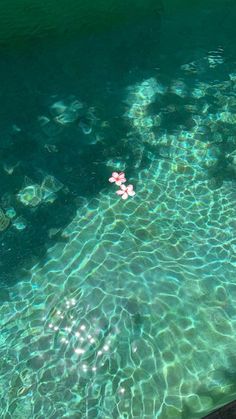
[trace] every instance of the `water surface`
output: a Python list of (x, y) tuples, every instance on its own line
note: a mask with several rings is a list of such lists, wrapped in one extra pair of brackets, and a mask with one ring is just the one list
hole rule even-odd
[[(236, 33), (233, 25), (236, 9), (233, 1), (196, 4), (165, 2), (157, 6), (139, 1), (136, 8), (131, 1), (126, 9), (112, 6), (104, 13), (104, 3), (79, 10), (74, 3), (63, 18), (63, 9), (42, 9), (45, 16), (27, 13), (23, 22), (12, 18), (10, 30), (2, 30), (1, 78), (4, 82), (2, 88), (0, 164), (1, 186), (1, 263), (0, 350), (1, 354), (0, 409), (3, 418), (92, 418), (197, 419), (223, 404), (235, 398), (235, 333), (236, 321), (235, 246), (236, 100), (235, 45)], [(136, 195), (125, 200), (116, 194), (119, 187), (107, 181), (113, 171), (125, 171), (128, 184), (133, 184)], [(76, 23), (80, 12), (85, 26), (65, 25), (73, 18)], [(32, 30), (38, 18), (40, 23), (36, 32)], [(22, 24), (25, 31), (18, 33)]]

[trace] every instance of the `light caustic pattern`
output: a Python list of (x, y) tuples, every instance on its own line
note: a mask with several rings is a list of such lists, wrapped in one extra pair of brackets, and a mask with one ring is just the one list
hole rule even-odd
[[(1, 394), (0, 409), (3, 418), (46, 418), (155, 419), (198, 419), (218, 405), (235, 397), (236, 309), (235, 257), (236, 197), (235, 185), (228, 181), (217, 188), (210, 188), (207, 178), (208, 163), (214, 160), (206, 144), (197, 138), (199, 123), (193, 132), (165, 137), (173, 157), (159, 160), (153, 154), (145, 168), (138, 170), (135, 179), (128, 180), (135, 185), (136, 195), (132, 199), (122, 200), (109, 188), (90, 201), (84, 201), (72, 223), (65, 230), (66, 244), (59, 243), (49, 250), (45, 264), (31, 268), (30, 278), (11, 288), (11, 301), (3, 304), (0, 310), (1, 334), (0, 338)], [(136, 85), (129, 89), (127, 101), (130, 105), (128, 119), (139, 143), (165, 141), (162, 136), (155, 137), (153, 126), (145, 127), (147, 107), (156, 95), (163, 94), (154, 79), (140, 82), (141, 96)], [(139, 108), (138, 116), (134, 111), (135, 103)]]

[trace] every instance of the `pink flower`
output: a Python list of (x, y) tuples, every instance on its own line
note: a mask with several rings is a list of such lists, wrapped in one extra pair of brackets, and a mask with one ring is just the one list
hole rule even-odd
[(128, 196), (134, 196), (135, 194), (134, 190), (133, 189), (133, 185), (127, 185), (129, 186), (121, 185), (119, 190), (116, 192), (118, 195), (122, 195), (122, 199), (124, 199), (124, 200), (128, 198)]
[(112, 175), (113, 176), (109, 178), (109, 182), (114, 183), (114, 181), (116, 185), (120, 186), (121, 184), (126, 182), (125, 174), (123, 172), (117, 173), (118, 172), (113, 172)]

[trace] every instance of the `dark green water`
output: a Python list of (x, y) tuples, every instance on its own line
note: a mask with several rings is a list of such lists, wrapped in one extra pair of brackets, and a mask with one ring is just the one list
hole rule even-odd
[[(68, 2), (2, 2), (0, 24), (0, 73), (1, 77), (0, 204), (3, 227), (0, 233), (1, 330), (0, 351), (3, 356), (1, 391), (0, 412), (3, 418), (83, 418), (196, 419), (236, 396), (235, 375), (235, 224), (234, 220), (236, 173), (236, 78), (235, 74), (236, 6), (234, 1), (131, 1), (83, 3), (72, 1)], [(68, 328), (71, 317), (83, 333), (85, 324), (91, 336), (96, 336), (98, 344), (80, 348), (84, 357), (77, 376), (73, 350), (76, 346), (74, 335), (52, 337), (48, 331), (50, 317), (55, 331)], [(137, 188), (136, 195), (121, 211), (110, 195), (108, 179), (114, 170), (125, 170), (126, 176)], [(69, 313), (65, 324), (56, 317), (56, 310)], [(63, 306), (61, 302), (75, 297), (74, 307)], [(68, 340), (68, 348), (61, 350), (59, 338)], [(154, 93), (144, 90), (144, 80)], [(110, 358), (106, 353), (108, 347), (113, 349)], [(214, 350), (219, 340), (219, 353)]]
[[(65, 226), (74, 215), (77, 205), (73, 204), (78, 196), (92, 196), (105, 186), (104, 173), (104, 158), (115, 156), (117, 152), (114, 142), (114, 134), (118, 137), (124, 133), (120, 92), (134, 72), (136, 77), (148, 67), (149, 54), (148, 43), (157, 49), (161, 24), (161, 16), (158, 10), (153, 14), (153, 7), (136, 6), (137, 16), (135, 21), (132, 6), (127, 14), (123, 7), (113, 5), (107, 10), (104, 3), (85, 10), (72, 1), (71, 9), (67, 5), (65, 23), (63, 10), (57, 3), (56, 10), (57, 21), (52, 9), (46, 8), (39, 25), (39, 33), (31, 33), (32, 24), (39, 19), (36, 4), (32, 9), (33, 18), (20, 7), (24, 21), (19, 20), (24, 28), (23, 33), (16, 23), (12, 29), (7, 20), (2, 26), (4, 44), (2, 48), (1, 69), (1, 77), (5, 84), (1, 94), (4, 105), (1, 110), (1, 128), (3, 135), (1, 146), (1, 170), (3, 206), (19, 208), (14, 196), (24, 183), (25, 176), (40, 182), (43, 178), (41, 171), (55, 176), (60, 171), (60, 181), (69, 189), (68, 194), (60, 196), (55, 204), (40, 208), (36, 212), (20, 206), (17, 215), (25, 217), (28, 221), (28, 229), (20, 233), (10, 230), (5, 233), (3, 251), (1, 258), (3, 280), (12, 281), (11, 266), (15, 270), (15, 262), (20, 265), (42, 256), (48, 244), (48, 232), (50, 228), (59, 228)], [(95, 135), (105, 135), (104, 142), (91, 148), (87, 145), (88, 139), (75, 124), (60, 137), (60, 145), (54, 153), (49, 153), (44, 144), (58, 142), (56, 139), (38, 132), (38, 116), (48, 113), (48, 108), (53, 102), (52, 95), (65, 98), (71, 95), (85, 103), (86, 108), (97, 106), (96, 117), (106, 120), (110, 118), (114, 121), (111, 128), (105, 129), (105, 133), (96, 131)], [(16, 10), (12, 8), (7, 17), (17, 22)], [(4, 167), (14, 167), (20, 161), (12, 176)], [(96, 168), (96, 176), (91, 189), (91, 178)], [(145, 42), (140, 55), (139, 44), (143, 41), (145, 36)], [(145, 9), (143, 22), (140, 17), (140, 9)], [(76, 20), (78, 27), (71, 25), (72, 17)], [(52, 36), (46, 30), (48, 26), (52, 26)], [(66, 26), (66, 34), (61, 33), (62, 25)], [(21, 131), (14, 130), (13, 124), (19, 126)], [(84, 183), (79, 182), (82, 174)], [(83, 22), (87, 30), (83, 32)], [(104, 9), (109, 16), (104, 16)], [(112, 141), (113, 147), (107, 146)], [(104, 18), (99, 20), (96, 16)]]

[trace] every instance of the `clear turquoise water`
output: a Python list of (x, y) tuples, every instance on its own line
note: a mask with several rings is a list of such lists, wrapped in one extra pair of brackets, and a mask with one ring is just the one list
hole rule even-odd
[[(102, 30), (81, 33), (73, 31), (65, 36), (43, 37), (15, 45), (11, 42), (2, 48), (0, 72), (4, 84), (2, 88), (0, 166), (1, 191), (0, 238), (1, 242), (0, 351), (0, 410), (2, 418), (81, 418), (198, 419), (222, 404), (235, 399), (235, 347), (236, 309), (235, 257), (236, 99), (235, 44), (236, 34), (233, 24), (236, 11), (234, 2), (195, 5), (166, 3), (157, 16), (151, 13)], [(136, 195), (124, 201), (115, 193), (118, 188), (107, 181), (114, 170), (125, 171), (128, 183), (133, 183)]]

